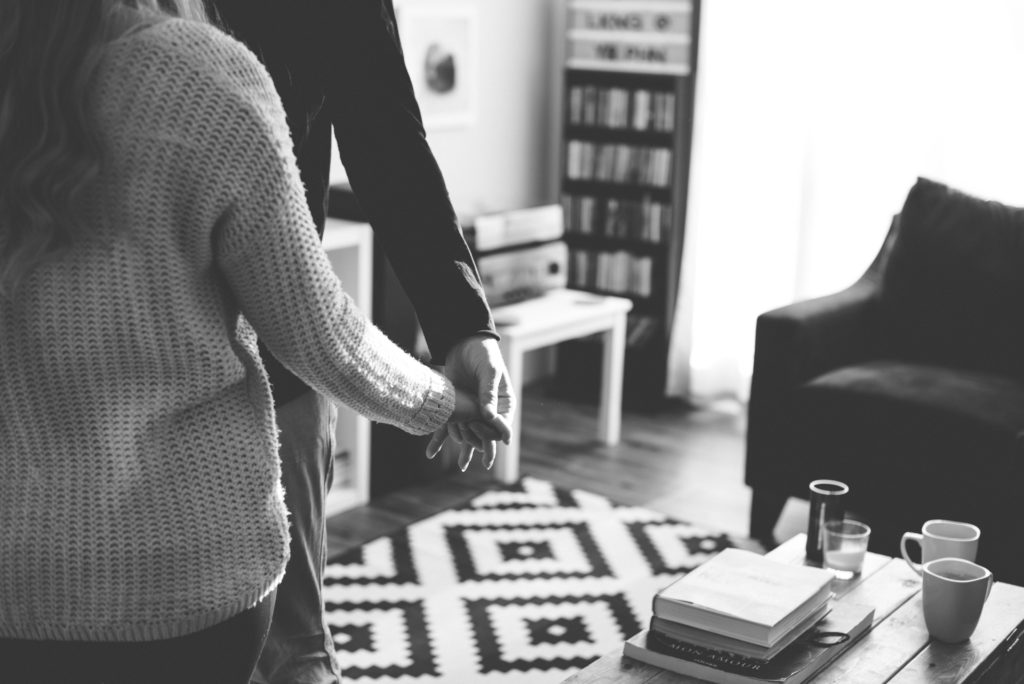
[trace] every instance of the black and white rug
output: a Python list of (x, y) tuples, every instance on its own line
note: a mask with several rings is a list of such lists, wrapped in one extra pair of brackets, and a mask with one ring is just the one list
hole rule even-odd
[(618, 505), (602, 497), (579, 490), (566, 491), (538, 479), (525, 478), (516, 485), (482, 494), (463, 505), (415, 523), (396, 534), (374, 540), (333, 560), (326, 569), (325, 594), (330, 625), (346, 683), (421, 682), (460, 684), (559, 682), (593, 660), (613, 650), (648, 623), (653, 592), (731, 544), (729, 536), (700, 528), (642, 508)]

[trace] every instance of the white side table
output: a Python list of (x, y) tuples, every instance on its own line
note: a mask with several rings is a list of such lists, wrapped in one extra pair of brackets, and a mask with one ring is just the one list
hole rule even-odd
[[(371, 422), (348, 407), (339, 406), (335, 451), (336, 458), (347, 453), (347, 462), (337, 464), (335, 483), (328, 495), (324, 513), (329, 516), (369, 501)], [(373, 232), (369, 224), (328, 218), (325, 227), (323, 245), (333, 268), (338, 275), (346, 292), (353, 298), (359, 308), (369, 317), (372, 313)]]
[[(514, 394), (521, 402), (524, 354), (529, 351), (600, 332), (603, 340), (602, 381), (597, 435), (605, 444), (614, 445), (620, 440), (622, 392), (627, 313), (633, 306), (629, 299), (566, 289), (551, 291), (540, 297), (522, 302), (494, 308), (493, 313), (498, 332), (501, 336), (500, 347), (511, 378)], [(495, 476), (505, 484), (518, 480), (522, 410), (516, 410), (509, 445), (499, 443), (495, 468)]]

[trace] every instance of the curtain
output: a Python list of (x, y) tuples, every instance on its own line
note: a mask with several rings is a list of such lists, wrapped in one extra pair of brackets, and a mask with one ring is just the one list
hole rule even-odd
[(917, 176), (929, 177), (975, 195), (1024, 206), (1024, 0), (864, 0), (841, 2), (814, 0), (703, 0), (700, 32), (694, 134), (683, 263), (671, 348), (667, 393), (700, 403), (724, 397), (745, 400), (749, 391), (756, 317), (761, 312), (801, 299), (840, 290), (859, 278), (877, 252), (891, 221)]

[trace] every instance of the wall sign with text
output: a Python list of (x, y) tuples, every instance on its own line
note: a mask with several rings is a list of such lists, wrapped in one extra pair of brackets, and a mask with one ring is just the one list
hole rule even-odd
[(690, 72), (690, 46), (693, 11), (691, 0), (570, 0), (568, 17), (567, 46), (567, 66), (577, 68), (686, 75)]

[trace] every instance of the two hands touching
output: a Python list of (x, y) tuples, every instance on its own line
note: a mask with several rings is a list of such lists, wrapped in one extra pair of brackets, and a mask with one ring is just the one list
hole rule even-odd
[(471, 336), (457, 343), (448, 353), (443, 371), (456, 388), (456, 407), (447, 425), (434, 432), (427, 446), (426, 456), (434, 459), (448, 437), (459, 445), (459, 468), (464, 472), (468, 467), (476, 451), (481, 451), (485, 468), (490, 469), (494, 463), (497, 439), (508, 444), (511, 434), (511, 427), (516, 398), (512, 395), (510, 379), (496, 339), (484, 336)]

